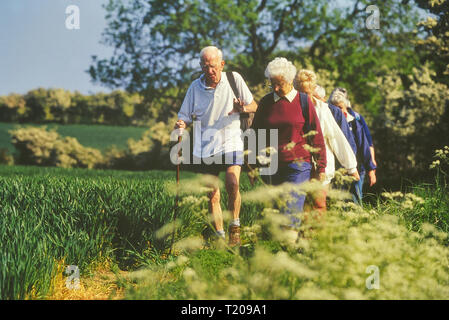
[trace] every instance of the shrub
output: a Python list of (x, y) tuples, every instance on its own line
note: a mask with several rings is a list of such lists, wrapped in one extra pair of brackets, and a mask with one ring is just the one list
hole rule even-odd
[(1, 148), (0, 151), (0, 164), (12, 165), (14, 164), (14, 160), (13, 156), (10, 155), (7, 149), (3, 148)]
[(69, 168), (77, 167), (84, 168), (92, 168), (102, 166), (104, 162), (101, 152), (93, 148), (83, 147), (75, 138), (69, 137), (62, 138), (55, 130), (47, 131), (45, 127), (40, 128), (34, 127), (28, 127), (11, 130), (12, 142), (18, 152), (15, 161), (19, 164), (50, 166), (55, 166)]
[(169, 161), (170, 133), (173, 129), (173, 125), (176, 121), (172, 117), (167, 123), (159, 122), (151, 126), (149, 130), (145, 131), (140, 140), (136, 141), (131, 138), (128, 142), (128, 148), (127, 153), (130, 160), (133, 164), (134, 168), (142, 170), (149, 169), (166, 169), (172, 167), (172, 165)]

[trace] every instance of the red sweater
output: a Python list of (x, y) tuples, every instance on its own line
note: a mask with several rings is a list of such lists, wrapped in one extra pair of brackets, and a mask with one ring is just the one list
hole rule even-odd
[[(285, 165), (295, 160), (311, 162), (311, 153), (303, 148), (308, 139), (303, 137), (305, 120), (303, 116), (300, 101), (299, 91), (293, 101), (289, 102), (286, 98), (282, 98), (275, 103), (273, 96), (273, 92), (267, 95), (260, 101), (253, 123), (253, 128), (274, 129), (278, 129), (278, 153), (280, 166)], [(316, 170), (320, 173), (325, 172), (326, 162), (326, 154), (325, 145), (319, 121), (313, 104), (310, 98), (308, 98), (309, 109), (309, 127), (314, 128), (318, 133), (311, 138), (312, 147), (319, 148), (319, 151), (313, 154), (317, 166)], [(292, 149), (288, 150), (285, 148), (291, 142), (295, 143)]]

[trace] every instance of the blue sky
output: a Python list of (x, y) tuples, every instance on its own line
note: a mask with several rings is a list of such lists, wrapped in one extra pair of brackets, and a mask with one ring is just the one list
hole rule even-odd
[[(109, 0), (0, 0), (0, 95), (5, 95), (13, 92), (22, 94), (39, 87), (50, 88), (62, 88), (72, 91), (77, 90), (85, 94), (102, 91), (109, 92), (110, 90), (100, 85), (91, 83), (90, 76), (86, 71), (90, 65), (92, 55), (96, 55), (100, 58), (106, 58), (112, 55), (112, 48), (100, 44), (101, 35), (106, 26), (104, 5)], [(78, 5), (80, 12), (80, 30), (67, 30), (66, 25), (66, 8), (70, 5)], [(333, 5), (346, 8), (347, 4), (344, 0), (337, 0)]]
[[(105, 16), (105, 11), (102, 6), (108, 0), (0, 0), (0, 95), (5, 95), (13, 92), (22, 94), (32, 89), (40, 87), (49, 88), (62, 88), (72, 91), (77, 90), (85, 94), (102, 91), (109, 92), (107, 88), (91, 83), (89, 74), (85, 72), (89, 68), (92, 55), (97, 55), (101, 58), (108, 57), (112, 54), (112, 49), (100, 43), (102, 33), (106, 27)], [(70, 5), (78, 5), (80, 12), (80, 30), (70, 30), (66, 28), (66, 8)]]

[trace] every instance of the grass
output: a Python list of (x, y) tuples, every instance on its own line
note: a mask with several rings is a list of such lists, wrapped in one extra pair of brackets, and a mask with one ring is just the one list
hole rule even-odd
[[(296, 231), (280, 228), (282, 216), (270, 209), (265, 209), (262, 216), (257, 216), (253, 224), (243, 229), (244, 244), (236, 254), (219, 246), (206, 250), (199, 246), (179, 251), (176, 259), (169, 262), (156, 264), (147, 269), (129, 274), (136, 283), (126, 291), (125, 299), (223, 299), (227, 300), (286, 299), (429, 299), (446, 299), (449, 292), (449, 257), (447, 223), (448, 188), (438, 183), (434, 185), (416, 185), (405, 193), (391, 193), (378, 198), (377, 206), (360, 207), (350, 203), (334, 200), (333, 205), (323, 218), (319, 218), (312, 212), (302, 214), (302, 236), (297, 238)], [(264, 202), (270, 191), (258, 197)]]
[(127, 281), (127, 272), (120, 270), (107, 262), (99, 266), (97, 266), (91, 275), (80, 276), (79, 289), (71, 289), (66, 286), (67, 276), (64, 271), (66, 266), (63, 260), (57, 263), (57, 271), (55, 276), (52, 281), (51, 288), (52, 288), (51, 293), (44, 298), (48, 300), (116, 300), (124, 298), (124, 286), (120, 284)]
[[(0, 182), (2, 186), (0, 193), (0, 239), (2, 246), (0, 253), (0, 298), (5, 299), (23, 299), (29, 297), (44, 297), (50, 292), (52, 279), (57, 275), (57, 261), (63, 260), (68, 265), (75, 265), (79, 267), (82, 277), (91, 274), (95, 268), (94, 264), (112, 260), (122, 270), (134, 269), (154, 261), (154, 256), (166, 252), (171, 242), (170, 236), (160, 237), (156, 236), (157, 231), (173, 219), (175, 194), (168, 192), (169, 187), (175, 183), (175, 173), (167, 171), (137, 172), (30, 167), (18, 166), (0, 166)], [(191, 214), (191, 210), (195, 210), (197, 203), (187, 204), (179, 211), (178, 220), (184, 227), (176, 233), (178, 237), (201, 233), (206, 225), (196, 216)], [(246, 207), (250, 212), (241, 218), (246, 223), (257, 210)], [(182, 172), (183, 179), (194, 175)], [(204, 201), (197, 206), (205, 208)]]
[[(248, 245), (253, 246), (253, 253), (246, 257), (239, 255), (232, 256), (228, 251), (217, 249), (208, 251), (200, 248), (196, 251), (182, 253), (175, 261), (130, 274), (138, 284), (126, 291), (126, 299), (222, 299), (231, 300), (328, 299), (446, 299), (449, 292), (449, 250), (443, 241), (447, 234), (438, 231), (430, 225), (424, 225), (422, 232), (414, 232), (407, 229), (397, 216), (386, 214), (377, 215), (361, 211), (353, 212), (330, 210), (324, 220), (305, 231), (305, 236), (296, 242), (291, 242), (280, 232), (278, 240), (264, 239), (262, 233), (257, 236), (261, 237)], [(379, 289), (373, 289), (366, 283), (376, 283), (372, 273), (373, 268), (378, 271), (378, 279)], [(273, 242), (279, 244), (277, 249)]]
[[(1, 208), (0, 238), (3, 244), (0, 271), (0, 297), (5, 298), (25, 298), (32, 288), (38, 294), (47, 295), (51, 278), (53, 278), (57, 261), (62, 259), (69, 265), (78, 265), (82, 274), (89, 274), (91, 262), (112, 258), (120, 262), (123, 269), (136, 263), (130, 251), (135, 250), (141, 252), (148, 248), (148, 242), (157, 250), (162, 250), (167, 246), (164, 241), (155, 238), (154, 232), (171, 219), (174, 197), (164, 194), (164, 184), (157, 178), (161, 173), (141, 173), (138, 179), (128, 179), (126, 174), (118, 173), (117, 177), (111, 176), (112, 172), (102, 176), (106, 172), (100, 172), (100, 176), (84, 176), (81, 170), (60, 170), (47, 168), (40, 173), (34, 169), (24, 168), (25, 173), (17, 174), (19, 167), (2, 167), (0, 171), (7, 172), (0, 177), (2, 188), (0, 196)], [(10, 170), (16, 171), (11, 176)]]
[[(126, 149), (128, 139), (132, 138), (135, 140), (139, 140), (147, 128), (141, 127), (112, 126), (102, 125), (64, 125), (48, 124), (47, 128), (55, 128), (58, 133), (62, 136), (67, 136), (76, 138), (83, 146), (96, 148), (103, 151), (110, 147), (115, 146), (120, 149)], [(15, 152), (14, 146), (12, 145), (10, 135), (8, 131), (20, 126), (30, 126), (8, 123), (0, 123), (0, 149), (6, 149), (11, 153)]]
[[(406, 188), (403, 192), (384, 192), (379, 196), (376, 204), (366, 206), (367, 208), (383, 214), (392, 214), (400, 218), (411, 231), (420, 231), (426, 223), (433, 225), (443, 232), (449, 234), (449, 204), (448, 187), (442, 183), (437, 182), (433, 184), (425, 183), (416, 184)], [(449, 244), (449, 239), (447, 239), (446, 244)]]
[[(0, 239), (2, 246), (0, 253), (0, 299), (309, 299), (434, 299), (445, 298), (449, 293), (449, 255), (447, 245), (448, 205), (447, 188), (439, 185), (418, 185), (404, 193), (380, 197), (375, 205), (362, 208), (336, 200), (323, 221), (304, 219), (304, 237), (294, 242), (288, 230), (278, 231), (281, 216), (265, 205), (272, 191), (266, 189), (263, 194), (251, 187), (245, 173), (241, 179), (242, 205), (241, 216), (243, 245), (240, 250), (232, 251), (216, 243), (206, 247), (199, 241), (207, 226), (207, 199), (203, 193), (191, 193), (198, 188), (195, 174), (181, 172), (183, 192), (173, 255), (168, 254), (172, 231), (161, 232), (173, 218), (175, 171), (130, 172), (124, 171), (0, 166)], [(76, 265), (80, 268), (82, 289), (75, 291), (65, 288), (65, 275), (61, 272), (66, 265)], [(365, 286), (367, 266), (379, 267), (381, 290), (368, 290)], [(227, 196), (223, 191), (222, 208), (226, 208)]]

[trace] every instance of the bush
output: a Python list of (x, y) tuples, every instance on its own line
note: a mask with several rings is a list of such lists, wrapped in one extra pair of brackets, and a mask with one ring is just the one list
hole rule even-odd
[(130, 139), (128, 142), (128, 147), (127, 154), (128, 158), (132, 163), (134, 168), (141, 170), (156, 169), (167, 169), (173, 166), (169, 160), (170, 144), (170, 133), (173, 129), (173, 124), (175, 123), (175, 119), (171, 118), (167, 123), (159, 122), (153, 125), (143, 134), (141, 139), (137, 141)]
[[(97, 149), (81, 145), (75, 137), (61, 137), (54, 128), (49, 130), (45, 127), (28, 127), (15, 129), (9, 131), (12, 137), (12, 143), (17, 151), (15, 158), (17, 164), (27, 165), (54, 166), (68, 168), (102, 168), (128, 170), (168, 169), (174, 167), (169, 160), (170, 144), (170, 133), (173, 121), (168, 124), (161, 122), (155, 124), (145, 131), (139, 140), (129, 139), (127, 149), (123, 150), (116, 147), (109, 148), (104, 155)], [(12, 163), (12, 158), (3, 153), (2, 163)]]
[(62, 138), (55, 130), (47, 131), (45, 127), (40, 128), (34, 127), (28, 127), (9, 131), (12, 136), (12, 142), (18, 152), (15, 160), (17, 164), (33, 165), (50, 166), (54, 166), (68, 168), (89, 168), (100, 167), (104, 165), (104, 160), (101, 152), (93, 148), (88, 148), (81, 145), (75, 138), (69, 137)]
[(0, 151), (0, 164), (13, 165), (14, 163), (14, 159), (9, 153), (7, 149), (3, 148), (1, 148)]
[(374, 84), (381, 94), (383, 99), (380, 109), (380, 116), (373, 122), (373, 134), (376, 151), (376, 158), (380, 164), (378, 181), (383, 181), (385, 186), (388, 181), (395, 180), (399, 183), (403, 176), (413, 177), (415, 182), (422, 180), (429, 182), (428, 167), (432, 161), (429, 156), (436, 148), (441, 148), (447, 143), (448, 129), (447, 123), (449, 118), (449, 102), (447, 98), (448, 86), (437, 82), (435, 73), (427, 64), (413, 70), (413, 74), (404, 79), (397, 71), (378, 78), (378, 82)]

